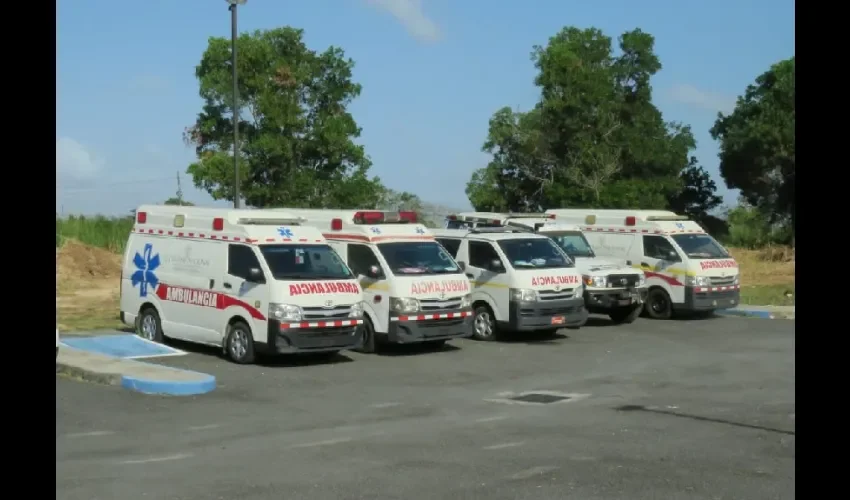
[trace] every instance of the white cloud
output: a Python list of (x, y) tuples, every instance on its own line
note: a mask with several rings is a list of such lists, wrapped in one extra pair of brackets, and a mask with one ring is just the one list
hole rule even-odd
[(87, 148), (72, 138), (66, 137), (59, 137), (56, 142), (56, 163), (57, 173), (80, 179), (90, 178), (101, 168), (102, 162)]
[(670, 98), (677, 102), (691, 106), (712, 111), (719, 111), (725, 113), (730, 113), (734, 108), (736, 100), (735, 97), (701, 90), (691, 85), (683, 84), (677, 84), (670, 88), (669, 93)]
[(430, 42), (437, 41), (440, 37), (440, 30), (434, 21), (427, 17), (422, 8), (422, 0), (367, 0), (372, 6), (386, 11), (398, 20), (412, 36), (423, 41)]

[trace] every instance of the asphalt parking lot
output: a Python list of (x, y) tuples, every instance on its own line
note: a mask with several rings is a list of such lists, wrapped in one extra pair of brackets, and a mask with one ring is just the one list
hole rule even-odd
[[(598, 320), (550, 341), (523, 340), (494, 343), (459, 341), (441, 350), (395, 349), (384, 355), (343, 354), (331, 361), (277, 359), (255, 366), (237, 366), (204, 349), (179, 357), (163, 358), (155, 362), (215, 374), (218, 390), (197, 397), (157, 397), (57, 377), (57, 499), (80, 500), (145, 499), (224, 500), (461, 498), (472, 499), (794, 499), (795, 429), (795, 386), (794, 321), (712, 318), (699, 320), (657, 321), (641, 319), (632, 325), (616, 327)], [(531, 391), (570, 398), (549, 404), (520, 403), (509, 398)]]

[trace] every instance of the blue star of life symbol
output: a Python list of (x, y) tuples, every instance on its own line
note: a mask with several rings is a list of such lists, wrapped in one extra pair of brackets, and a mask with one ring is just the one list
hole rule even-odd
[(140, 297), (146, 297), (149, 285), (154, 290), (159, 283), (157, 276), (154, 272), (161, 264), (159, 254), (152, 255), (152, 244), (148, 243), (144, 247), (142, 254), (136, 252), (133, 260), (136, 270), (131, 276), (131, 282), (134, 287), (138, 285)]
[(423, 228), (419, 227), (418, 226), (415, 230), (416, 233), (421, 234), (425, 234), (425, 230)]
[(678, 229), (683, 230), (685, 229), (685, 227), (683, 223), (677, 223), (675, 224)]
[(287, 238), (292, 238), (294, 235), (291, 229), (287, 227), (280, 227), (279, 229), (278, 227), (278, 232), (282, 237)]
[(370, 230), (373, 234), (381, 234), (381, 232), (379, 228), (377, 227), (371, 227)]

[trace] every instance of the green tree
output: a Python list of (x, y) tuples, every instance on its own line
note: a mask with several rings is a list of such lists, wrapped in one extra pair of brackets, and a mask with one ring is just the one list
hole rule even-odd
[(748, 86), (743, 96), (738, 98), (734, 111), (729, 115), (719, 114), (710, 134), (720, 142), (720, 172), (729, 188), (740, 189), (742, 195), (749, 204), (760, 208), (761, 212), (771, 214), (771, 222), (788, 221), (793, 235), (795, 227), (795, 56), (774, 65), (756, 79), (755, 84)]
[(674, 212), (687, 215), (694, 220), (700, 221), (708, 217), (708, 212), (719, 206), (722, 202), (722, 198), (716, 195), (716, 184), (707, 171), (699, 165), (695, 157), (691, 157), (689, 166), (681, 172), (680, 179), (683, 186), (682, 190), (671, 195), (668, 199), (668, 207)]
[(685, 189), (683, 172), (689, 165), (689, 152), (696, 147), (690, 127), (674, 123), (665, 123), (660, 112), (652, 102), (650, 78), (662, 68), (654, 49), (654, 37), (637, 29), (623, 34), (618, 40), (619, 50), (615, 53), (612, 40), (596, 28), (582, 29), (568, 26), (550, 39), (547, 45), (534, 47), (532, 59), (538, 71), (535, 81), (541, 92), (541, 99), (532, 110), (522, 113), (506, 108), (499, 109), (491, 118), (487, 139), (482, 149), (494, 157), (487, 166), (475, 172), (467, 186), (467, 194), (472, 205), (478, 209), (496, 205), (511, 210), (537, 210), (545, 208), (587, 206), (611, 208), (667, 208), (670, 199)]
[[(367, 208), (374, 206), (382, 189), (379, 179), (367, 176), (371, 163), (362, 146), (355, 143), (361, 131), (346, 107), (361, 93), (361, 86), (352, 80), (353, 60), (345, 58), (342, 49), (331, 47), (321, 53), (308, 49), (304, 42), (302, 30), (285, 27), (238, 36), (238, 82), (240, 105), (240, 191), (247, 205), (256, 207), (277, 206)], [(233, 183), (232, 134), (232, 87), (229, 39), (211, 37), (196, 72), (204, 105), (194, 125), (186, 130), (184, 140), (195, 147), (198, 160), (187, 168), (196, 187), (206, 190), (215, 199), (232, 200)]]
[(164, 202), (164, 205), (187, 206), (194, 206), (194, 203), (175, 197), (171, 197)]

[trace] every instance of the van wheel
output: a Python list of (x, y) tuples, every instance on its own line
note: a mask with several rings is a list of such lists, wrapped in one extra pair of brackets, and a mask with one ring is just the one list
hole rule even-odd
[(473, 338), (480, 341), (492, 341), (496, 339), (497, 333), (497, 329), (494, 316), (489, 307), (485, 305), (481, 305), (475, 308), (473, 323)]
[(142, 310), (136, 321), (136, 334), (142, 338), (151, 341), (159, 343), (163, 343), (163, 335), (160, 318), (155, 308), (151, 307), (148, 307)]
[(629, 324), (634, 322), (641, 314), (643, 307), (641, 306), (634, 306), (631, 308), (619, 308), (612, 311), (609, 314), (610, 319), (615, 323), (620, 324)]
[(363, 342), (360, 348), (354, 350), (357, 352), (366, 353), (375, 353), (377, 349), (374, 327), (370, 319), (365, 314), (363, 318), (364, 320), (361, 329), (361, 334), (363, 337)]
[(234, 362), (238, 364), (250, 364), (254, 362), (255, 358), (254, 344), (252, 335), (249, 327), (244, 323), (240, 321), (235, 321), (229, 328), (226, 344), (228, 357)]
[(669, 296), (666, 291), (660, 288), (654, 288), (649, 291), (645, 307), (646, 311), (650, 318), (655, 319), (670, 319), (672, 315), (672, 303)]

